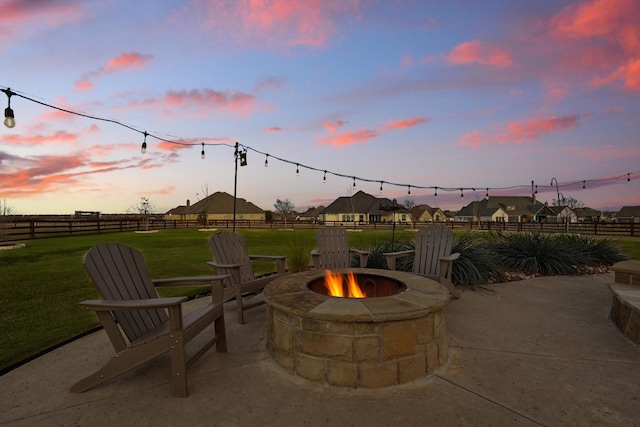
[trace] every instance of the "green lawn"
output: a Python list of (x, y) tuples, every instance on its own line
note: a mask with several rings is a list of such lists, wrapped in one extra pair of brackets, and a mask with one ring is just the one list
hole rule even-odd
[[(82, 308), (78, 303), (83, 300), (97, 298), (97, 292), (82, 266), (82, 256), (92, 246), (100, 242), (118, 242), (130, 245), (142, 251), (153, 278), (212, 274), (213, 270), (205, 262), (212, 260), (206, 239), (214, 232), (201, 232), (194, 229), (180, 230), (163, 230), (158, 233), (140, 234), (131, 232), (75, 237), (67, 237), (27, 241), (25, 248), (0, 251), (0, 327), (3, 331), (0, 337), (0, 370), (5, 368), (90, 329), (98, 324), (95, 314)], [(280, 231), (276, 230), (239, 230), (246, 238), (250, 253), (266, 255), (290, 255), (293, 240), (303, 241), (308, 248), (315, 248), (315, 230)], [(364, 231), (350, 233), (350, 243), (352, 247), (363, 248), (380, 241), (391, 240), (392, 231)], [(636, 259), (640, 259), (640, 238), (615, 239), (621, 246), (625, 254)], [(206, 287), (185, 289), (164, 290), (163, 295), (188, 295), (206, 291)], [(406, 230), (396, 230), (395, 241), (409, 241), (414, 232)], [(257, 273), (267, 273), (273, 266), (268, 264), (256, 264)]]

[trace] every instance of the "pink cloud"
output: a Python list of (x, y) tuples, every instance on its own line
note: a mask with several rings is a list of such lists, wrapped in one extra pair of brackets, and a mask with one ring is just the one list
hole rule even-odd
[(410, 119), (398, 120), (392, 120), (388, 122), (383, 125), (381, 131), (386, 131), (398, 129), (404, 129), (416, 126), (425, 123), (429, 123), (430, 119), (426, 117), (415, 117)]
[(17, 134), (6, 134), (2, 135), (2, 141), (11, 144), (20, 144), (41, 145), (46, 144), (69, 143), (76, 143), (78, 138), (76, 134), (72, 134), (65, 131), (58, 131), (50, 135), (35, 135), (25, 136)]
[[(582, 3), (568, 6), (550, 20), (551, 31), (558, 38), (572, 41), (576, 40), (583, 44), (574, 46), (574, 52), (582, 52), (578, 65), (598, 72), (598, 76), (592, 79), (592, 85), (597, 87), (612, 84), (618, 81), (622, 82), (624, 88), (634, 92), (640, 90), (640, 6), (636, 0), (593, 0)], [(602, 71), (614, 69), (604, 76)]]
[(347, 132), (340, 134), (324, 137), (320, 139), (319, 143), (325, 145), (332, 145), (335, 147), (341, 147), (352, 144), (357, 143), (365, 142), (376, 137), (377, 136), (375, 132), (370, 130), (363, 129), (357, 131)]
[(563, 88), (552, 88), (546, 93), (545, 98), (546, 102), (550, 104), (555, 104), (561, 101), (567, 96), (568, 92), (568, 90)]
[(270, 133), (275, 133), (282, 132), (282, 128), (278, 127), (270, 127), (266, 129), (265, 132)]
[(501, 128), (496, 133), (491, 133), (481, 130), (475, 130), (469, 133), (462, 135), (459, 140), (459, 145), (465, 146), (476, 147), (489, 144), (501, 144), (514, 143), (518, 144), (537, 140), (544, 134), (552, 133), (567, 130), (577, 126), (580, 118), (577, 114), (569, 116), (546, 118), (536, 118), (521, 122), (512, 122)]
[(613, 106), (615, 107), (610, 107), (605, 110), (604, 113), (606, 115), (614, 115), (618, 114), (624, 110), (620, 107), (617, 107)]
[(445, 58), (449, 61), (456, 64), (466, 64), (475, 63), (503, 68), (510, 66), (512, 62), (510, 55), (505, 51), (496, 46), (477, 40), (463, 43), (455, 47)]
[(230, 93), (217, 91), (209, 89), (200, 90), (192, 89), (193, 90), (168, 91), (163, 98), (162, 103), (173, 107), (179, 106), (186, 107), (208, 107), (221, 108), (236, 111), (242, 111), (247, 112), (253, 109), (256, 100), (254, 96), (238, 91)]
[(153, 59), (153, 55), (146, 55), (134, 52), (127, 53), (123, 53), (117, 57), (108, 60), (107, 64), (96, 70), (86, 73), (77, 80), (74, 85), (74, 89), (80, 91), (90, 90), (94, 88), (94, 81), (107, 74), (111, 74), (126, 69), (137, 69), (142, 68), (148, 64)]
[(345, 123), (340, 120), (336, 120), (338, 121), (328, 122), (330, 121), (325, 121), (322, 123), (324, 127), (328, 129), (331, 132), (335, 132), (337, 129), (342, 127)]
[(239, 43), (257, 47), (304, 46), (317, 48), (326, 45), (337, 31), (335, 21), (342, 16), (357, 13), (358, 6), (357, 2), (346, 2), (342, 0), (273, 0), (267, 1), (241, 0), (230, 2), (223, 0), (215, 0), (208, 2), (198, 2), (195, 7), (199, 9), (195, 13), (206, 18), (206, 26), (226, 35), (230, 35)]
[[(82, 15), (81, 4), (62, 0), (35, 1), (15, 0), (5, 0), (0, 3), (0, 41), (14, 36), (21, 31), (24, 27), (28, 27), (32, 32), (39, 27), (38, 23), (42, 22), (46, 27), (58, 27), (67, 23), (77, 21)], [(0, 43), (1, 47), (5, 43)]]
[(411, 68), (415, 65), (415, 61), (411, 55), (407, 54), (406, 54), (401, 58), (400, 65), (400, 66), (402, 70), (406, 70)]

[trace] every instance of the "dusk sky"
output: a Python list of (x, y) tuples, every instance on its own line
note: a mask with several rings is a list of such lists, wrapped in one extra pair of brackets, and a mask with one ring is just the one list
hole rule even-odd
[[(269, 211), (277, 199), (289, 199), (300, 212), (361, 190), (376, 196), (455, 210), (488, 195), (531, 195), (531, 182), (538, 186), (537, 200), (552, 203), (559, 192), (595, 209), (616, 210), (625, 205), (640, 205), (640, 0), (504, 0), (500, 1), (424, 0), (136, 0), (0, 0), (0, 89), (11, 88), (15, 128), (0, 127), (0, 198), (17, 214), (71, 214), (77, 210), (123, 213), (147, 196), (158, 213), (218, 191), (234, 192), (234, 143), (247, 149), (247, 166), (238, 168), (237, 195)], [(20, 97), (105, 120), (97, 120), (60, 111)], [(140, 153), (145, 131), (149, 133), (146, 153)], [(0, 108), (7, 109), (7, 97), (0, 92)]]

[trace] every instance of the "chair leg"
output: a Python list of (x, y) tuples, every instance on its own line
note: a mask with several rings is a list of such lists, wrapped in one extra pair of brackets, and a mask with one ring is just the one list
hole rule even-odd
[(238, 321), (240, 324), (244, 324), (243, 307), (243, 300), (241, 286), (238, 284), (236, 284), (236, 301), (238, 317)]
[(455, 287), (452, 282), (447, 279), (441, 279), (440, 282), (443, 285), (448, 289), (451, 296), (455, 298), (455, 299), (459, 299), (461, 296), (461, 292), (457, 289)]
[(219, 316), (214, 322), (214, 332), (217, 337), (218, 335), (218, 340), (216, 344), (216, 352), (227, 352), (226, 333), (224, 315)]

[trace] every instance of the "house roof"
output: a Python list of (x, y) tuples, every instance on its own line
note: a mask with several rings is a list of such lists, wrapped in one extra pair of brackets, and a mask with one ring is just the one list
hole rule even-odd
[[(493, 196), (486, 199), (472, 202), (468, 205), (464, 207), (458, 212), (458, 216), (465, 217), (474, 217), (477, 211), (482, 216), (491, 215), (495, 210), (499, 208), (509, 215), (516, 216), (531, 215), (535, 215), (545, 210), (549, 212), (548, 207), (544, 204), (538, 201), (533, 200), (528, 196)], [(492, 212), (486, 214), (484, 212)]]
[[(179, 214), (197, 214), (205, 211), (209, 214), (228, 214), (233, 212), (234, 197), (225, 192), (217, 192), (205, 198), (190, 206), (180, 206), (171, 210), (166, 213)], [(236, 213), (241, 214), (260, 213), (264, 213), (264, 211), (252, 203), (241, 198), (237, 198), (236, 207)]]
[(306, 218), (316, 217), (325, 209), (323, 205), (318, 207), (311, 207), (309, 208), (298, 216)]
[(581, 208), (575, 208), (574, 211), (578, 217), (598, 217), (602, 215), (601, 211), (597, 210), (587, 207), (583, 207)]
[(620, 209), (620, 211), (616, 214), (616, 218), (625, 217), (640, 217), (640, 206), (625, 206)]
[[(352, 196), (343, 196), (338, 198), (324, 209), (321, 213), (328, 214), (352, 213), (384, 214), (390, 212), (384, 209), (394, 205), (394, 202), (387, 198), (377, 198), (362, 191), (359, 191)], [(397, 212), (407, 212), (407, 210), (396, 203), (395, 205), (398, 209)]]

